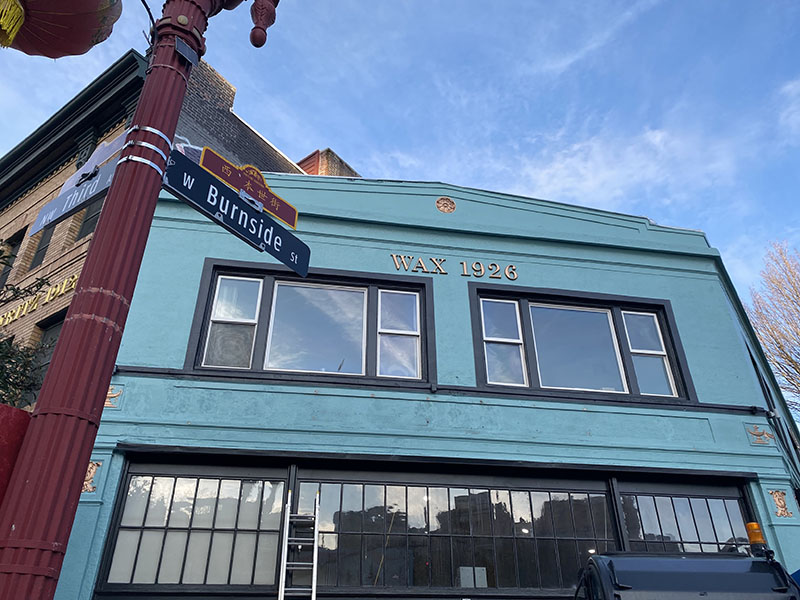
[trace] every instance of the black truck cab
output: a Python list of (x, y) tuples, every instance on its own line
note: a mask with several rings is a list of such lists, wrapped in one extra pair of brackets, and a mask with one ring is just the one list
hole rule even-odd
[(575, 596), (575, 600), (687, 600), (691, 599), (712, 600), (800, 600), (800, 588), (779, 563), (771, 558), (731, 554), (676, 555), (653, 554), (610, 554), (591, 556), (587, 565), (581, 572)]

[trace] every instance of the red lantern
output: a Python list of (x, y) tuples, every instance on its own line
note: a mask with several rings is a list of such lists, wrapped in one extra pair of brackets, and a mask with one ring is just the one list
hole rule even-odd
[(107, 39), (122, 10), (122, 0), (0, 0), (0, 45), (17, 49), (29, 55), (38, 55), (54, 58), (85, 53), (95, 45)]

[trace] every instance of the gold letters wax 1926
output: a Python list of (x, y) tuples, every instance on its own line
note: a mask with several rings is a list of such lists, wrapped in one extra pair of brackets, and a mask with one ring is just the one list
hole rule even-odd
[[(409, 272), (447, 275), (444, 265), (446, 259), (430, 257), (426, 258), (400, 254), (390, 254), (396, 270), (411, 271)], [(468, 266), (467, 261), (460, 261), (460, 276), (480, 278), (487, 274), (489, 279), (500, 279), (505, 278), (512, 281), (516, 280), (518, 276), (515, 265), (511, 264), (503, 266), (493, 262), (486, 265), (480, 261), (473, 262)]]

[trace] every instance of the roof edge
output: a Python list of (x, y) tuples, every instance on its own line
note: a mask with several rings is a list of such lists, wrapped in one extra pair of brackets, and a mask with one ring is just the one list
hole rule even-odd
[[(0, 202), (0, 210), (45, 175), (48, 167), (57, 168), (65, 157), (47, 156), (57, 151), (58, 146), (71, 136), (74, 129), (82, 127), (104, 103), (109, 95), (130, 85), (133, 80), (140, 79), (143, 83), (147, 66), (146, 58), (131, 48), (47, 120), (7, 153), (0, 158), (0, 190), (5, 190)], [(48, 164), (38, 165), (44, 160)], [(19, 185), (11, 185), (16, 181)]]

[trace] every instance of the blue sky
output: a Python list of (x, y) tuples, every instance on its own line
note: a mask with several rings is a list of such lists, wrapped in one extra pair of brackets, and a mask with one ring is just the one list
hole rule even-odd
[[(283, 0), (264, 49), (249, 47), (249, 4), (211, 19), (205, 58), (238, 88), (234, 110), (295, 161), (317, 148), (331, 147), (365, 177), (441, 181), (647, 216), (661, 224), (701, 229), (721, 252), (743, 299), (757, 280), (767, 242), (781, 239), (800, 247), (800, 4), (794, 0), (584, 2), (521, 0), (359, 0)], [(12, 148), (131, 46), (144, 53), (147, 17), (139, 1), (126, 0), (123, 15), (110, 39), (84, 56), (51, 61), (6, 50), (0, 53), (0, 155)]]

